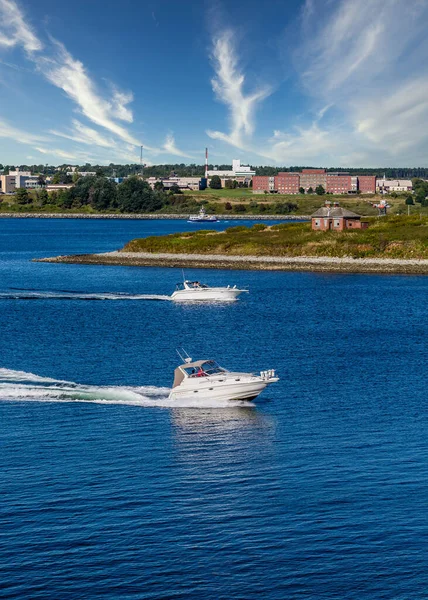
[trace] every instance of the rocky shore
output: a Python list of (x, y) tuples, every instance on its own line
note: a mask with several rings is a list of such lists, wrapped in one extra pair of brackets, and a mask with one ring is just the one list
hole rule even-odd
[[(52, 219), (98, 219), (121, 220), (187, 220), (190, 214), (102, 214), (80, 213), (37, 213), (0, 212), (0, 218), (18, 218), (25, 219), (29, 218)], [(308, 220), (311, 216), (303, 215), (244, 215), (229, 214), (225, 215), (216, 215), (217, 219), (226, 221), (233, 220), (291, 220)]]
[(428, 274), (428, 260), (375, 258), (354, 259), (350, 257), (343, 258), (319, 256), (315, 257), (308, 256), (294, 257), (248, 256), (189, 254), (175, 254), (161, 253), (155, 254), (140, 252), (127, 252), (116, 251), (107, 253), (64, 256), (60, 256), (49, 258), (35, 259), (36, 262), (113, 265), (127, 266), (195, 268), (262, 270), (358, 273)]

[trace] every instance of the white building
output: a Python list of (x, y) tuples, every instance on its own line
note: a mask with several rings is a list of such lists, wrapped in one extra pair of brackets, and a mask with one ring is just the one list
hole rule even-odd
[(182, 190), (199, 190), (199, 186), (201, 179), (200, 177), (185, 177), (171, 176), (167, 178), (162, 178), (150, 177), (146, 180), (149, 184), (152, 189), (154, 189), (154, 187), (157, 182), (161, 182), (163, 185), (165, 190), (169, 189), (176, 185)]
[[(86, 176), (95, 176), (96, 174), (96, 172), (79, 172), (81, 171), (77, 172), (78, 175), (83, 177)], [(66, 174), (69, 176), (73, 176), (76, 172), (76, 168), (73, 169), (75, 170), (69, 171), (68, 170)]]
[(412, 187), (412, 180), (390, 180), (385, 178), (381, 178), (376, 180), (376, 191), (381, 193), (400, 192), (411, 192), (413, 188)]
[(8, 175), (15, 178), (15, 189), (22, 188), (33, 188), (38, 187), (38, 176), (32, 175), (30, 171), (21, 171), (18, 170), (14, 171), (10, 171)]
[(256, 172), (251, 170), (250, 166), (241, 165), (240, 159), (232, 159), (232, 171), (220, 171), (216, 169), (208, 171), (208, 176), (209, 178), (215, 175), (219, 176), (222, 179), (226, 179), (230, 178), (235, 179), (238, 177), (245, 177), (251, 180), (252, 176), (256, 174)]

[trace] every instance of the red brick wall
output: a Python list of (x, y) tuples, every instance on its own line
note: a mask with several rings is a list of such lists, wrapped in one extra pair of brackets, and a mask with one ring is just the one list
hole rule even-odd
[(351, 175), (327, 175), (327, 192), (341, 194), (348, 193), (351, 189)]
[(267, 176), (253, 176), (252, 180), (253, 184), (253, 190), (263, 190), (269, 191), (269, 177)]
[(300, 178), (299, 174), (283, 173), (279, 173), (275, 178), (275, 189), (281, 194), (298, 194), (300, 185)]
[(376, 176), (367, 175), (363, 176), (358, 176), (358, 186), (361, 193), (375, 193), (376, 191)]

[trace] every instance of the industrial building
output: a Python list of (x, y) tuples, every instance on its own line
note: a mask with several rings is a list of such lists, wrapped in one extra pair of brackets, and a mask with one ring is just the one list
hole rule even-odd
[(413, 190), (412, 181), (410, 180), (389, 180), (384, 178), (376, 179), (376, 189), (379, 193), (402, 192), (410, 192)]
[(201, 177), (181, 177), (173, 175), (167, 178), (162, 178), (150, 177), (146, 179), (147, 182), (153, 190), (156, 182), (161, 182), (166, 190), (170, 189), (174, 186), (178, 186), (182, 190), (197, 190), (201, 189)]
[(300, 172), (281, 172), (274, 176), (254, 176), (252, 179), (253, 193), (263, 193), (298, 194), (301, 188), (307, 193), (311, 188), (314, 192), (318, 186), (322, 186), (327, 193), (336, 194), (348, 194), (360, 192), (374, 194), (376, 191), (376, 176), (352, 176), (348, 173), (344, 172), (328, 172), (324, 169), (304, 169)]

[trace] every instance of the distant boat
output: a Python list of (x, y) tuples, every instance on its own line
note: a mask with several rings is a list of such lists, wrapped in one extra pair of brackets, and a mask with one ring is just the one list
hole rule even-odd
[(236, 284), (234, 287), (210, 287), (197, 281), (193, 281), (183, 280), (183, 282), (176, 285), (176, 289), (171, 296), (171, 300), (178, 302), (189, 301), (213, 301), (228, 302), (235, 301), (240, 293), (247, 292), (248, 294), (248, 290), (236, 288)]
[(188, 221), (189, 222), (217, 222), (218, 220), (215, 215), (208, 215), (206, 212), (204, 207), (202, 207), (197, 215), (190, 215)]

